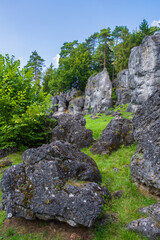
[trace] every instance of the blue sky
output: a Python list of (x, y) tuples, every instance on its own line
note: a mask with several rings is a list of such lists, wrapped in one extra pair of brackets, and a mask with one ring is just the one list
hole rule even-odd
[(100, 29), (109, 27), (113, 30), (116, 25), (126, 25), (131, 31), (137, 28), (144, 18), (147, 20), (150, 25), (154, 21), (160, 21), (160, 0), (81, 0), (0, 0), (0, 53), (4, 55), (5, 54), (15, 55), (16, 59), (21, 59), (22, 66), (26, 64), (32, 51), (36, 50), (41, 57), (47, 61), (45, 63), (48, 67), (52, 61), (56, 66), (56, 60), (62, 45), (65, 42), (76, 40), (80, 42), (84, 41), (87, 37), (96, 32), (100, 31)]

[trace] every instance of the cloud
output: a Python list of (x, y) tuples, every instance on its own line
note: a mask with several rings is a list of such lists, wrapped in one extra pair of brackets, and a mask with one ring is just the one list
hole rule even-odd
[(60, 56), (58, 53), (54, 58), (53, 56), (53, 64), (55, 68), (58, 68), (59, 64), (59, 60)]
[(155, 19), (151, 24), (151, 26), (155, 26), (160, 27), (160, 20), (156, 21)]

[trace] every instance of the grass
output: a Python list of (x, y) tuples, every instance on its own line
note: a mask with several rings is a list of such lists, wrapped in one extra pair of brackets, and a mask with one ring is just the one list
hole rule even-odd
[[(121, 146), (120, 150), (113, 152), (109, 155), (95, 155), (90, 152), (90, 148), (86, 148), (81, 151), (93, 158), (96, 162), (101, 173), (102, 177), (102, 185), (106, 185), (110, 192), (112, 193), (117, 190), (122, 190), (125, 192), (121, 198), (112, 200), (109, 205), (104, 205), (103, 211), (109, 213), (114, 213), (117, 221), (107, 224), (102, 227), (98, 224), (94, 229), (94, 240), (145, 240), (146, 238), (135, 233), (131, 232), (126, 229), (126, 224), (143, 216), (136, 211), (141, 207), (147, 206), (156, 202), (155, 198), (145, 196), (140, 193), (136, 185), (132, 182), (131, 177), (129, 165), (130, 165), (131, 158), (136, 149), (136, 142), (134, 144), (128, 147)], [(104, 113), (97, 117), (99, 118), (94, 120), (89, 117), (92, 115), (86, 115), (85, 118), (87, 123), (86, 128), (92, 129), (94, 138), (97, 139), (99, 138), (102, 132), (107, 125), (113, 118), (112, 116), (106, 116)], [(41, 235), (31, 234), (22, 236), (17, 233), (15, 229), (9, 229), (4, 233), (0, 232), (0, 239), (21, 240), (25, 240), (31, 239), (36, 240), (47, 239), (47, 236)], [(133, 115), (131, 113), (127, 113), (126, 110), (128, 106), (124, 105), (123, 107), (118, 106), (114, 111), (118, 111), (121, 112), (123, 117), (130, 119)], [(21, 162), (21, 153), (17, 153), (9, 155), (14, 164), (17, 164)], [(2, 228), (4, 219), (6, 218), (5, 212), (1, 211), (0, 214), (0, 229)], [(62, 239), (59, 235), (53, 240), (60, 240)], [(0, 173), (0, 179), (2, 176), (2, 169)], [(116, 167), (118, 171), (114, 171)]]

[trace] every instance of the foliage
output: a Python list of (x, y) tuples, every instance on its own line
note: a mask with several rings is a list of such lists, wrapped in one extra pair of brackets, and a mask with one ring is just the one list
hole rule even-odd
[[(91, 73), (90, 67), (91, 59), (90, 55), (88, 51), (86, 51), (84, 44), (78, 44), (76, 40), (72, 43), (65, 43), (61, 50), (59, 63), (59, 67), (57, 70), (53, 69), (51, 71), (51, 76), (48, 83), (48, 89), (49, 87), (51, 93), (53, 94), (57, 94), (68, 90), (74, 88), (80, 89), (80, 90), (84, 91), (87, 81)], [(44, 80), (46, 83), (47, 76), (49, 69), (48, 69), (45, 75)]]
[(10, 58), (7, 54), (4, 58), (4, 56), (0, 55), (0, 83), (1, 81), (0, 90), (0, 148), (13, 147), (18, 147), (22, 145), (31, 146), (36, 146), (46, 141), (49, 135), (51, 125), (53, 125), (52, 121), (48, 120), (47, 114), (46, 112), (49, 108), (51, 103), (49, 94), (47, 97), (40, 89), (38, 83), (32, 81), (33, 75), (32, 69), (27, 70), (25, 69), (20, 70), (20, 61), (15, 60), (13, 56)]
[(25, 68), (29, 70), (31, 67), (33, 70), (34, 76), (34, 80), (37, 81), (41, 79), (42, 73), (42, 68), (44, 64), (44, 59), (43, 59), (38, 55), (37, 51), (33, 51), (27, 64), (25, 67)]

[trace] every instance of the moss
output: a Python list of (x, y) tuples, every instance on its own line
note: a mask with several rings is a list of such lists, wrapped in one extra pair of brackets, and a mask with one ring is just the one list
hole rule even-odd
[(28, 179), (26, 175), (25, 178), (23, 185), (20, 186), (19, 189), (21, 192), (22, 193), (24, 194), (24, 200), (23, 198), (22, 203), (25, 207), (29, 206), (27, 205), (32, 203), (31, 202), (33, 195), (33, 191), (34, 187), (32, 182), (29, 180)]

